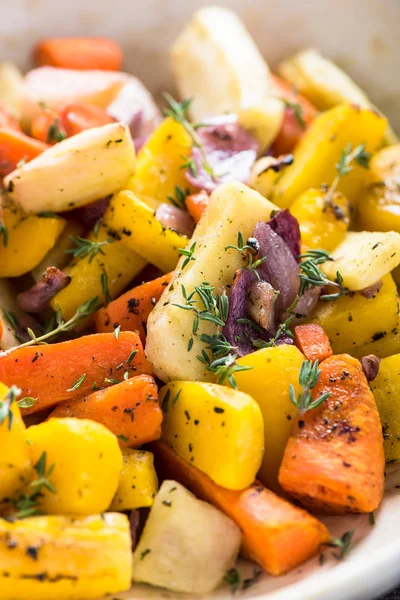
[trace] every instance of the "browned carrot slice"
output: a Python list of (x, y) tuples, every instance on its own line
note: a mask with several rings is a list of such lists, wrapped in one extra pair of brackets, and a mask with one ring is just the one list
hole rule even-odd
[(186, 206), (189, 213), (192, 217), (196, 224), (200, 219), (208, 205), (209, 201), (209, 194), (204, 190), (198, 193), (190, 195), (186, 198)]
[(122, 62), (122, 50), (119, 44), (110, 38), (57, 38), (41, 40), (36, 46), (33, 51), (35, 64), (38, 66), (50, 65), (49, 66), (72, 69), (80, 69), (121, 70)]
[(280, 575), (299, 565), (317, 553), (321, 544), (326, 543), (330, 538), (329, 532), (323, 524), (305, 511), (292, 505), (269, 490), (257, 481), (247, 489), (239, 491), (228, 490), (216, 484), (205, 474), (184, 460), (164, 442), (160, 441), (150, 445), (155, 454), (156, 464), (163, 477), (174, 479), (187, 487), (200, 498), (213, 504), (233, 520), (242, 529), (243, 539), (243, 552), (249, 558), (257, 562), (272, 575)]
[(321, 362), (333, 354), (329, 339), (322, 327), (316, 324), (303, 324), (295, 327), (295, 342), (297, 346), (305, 356), (309, 360)]
[(0, 353), (0, 381), (8, 385), (17, 385), (22, 391), (22, 397), (28, 396), (38, 399), (31, 408), (23, 409), (24, 414), (35, 412), (56, 404), (61, 401), (84, 397), (91, 392), (94, 386), (100, 387), (112, 385), (116, 381), (122, 381), (126, 371), (131, 376), (144, 373), (151, 374), (151, 367), (144, 355), (143, 347), (138, 335), (133, 332), (121, 332), (117, 340), (114, 334), (109, 333), (88, 335), (72, 340), (53, 344), (18, 348), (10, 353)]
[(48, 145), (32, 138), (14, 129), (0, 128), (0, 176), (4, 177), (15, 169), (20, 161), (28, 162), (40, 154), (49, 147)]
[(337, 514), (370, 512), (376, 509), (382, 500), (384, 484), (384, 456), (381, 424), (373, 396), (359, 361), (348, 355), (333, 355), (322, 362), (319, 380), (312, 393), (314, 400), (327, 391), (331, 395), (317, 408), (307, 412), (295, 425), (285, 451), (279, 474), (279, 482), (285, 491), (304, 505), (317, 511)]

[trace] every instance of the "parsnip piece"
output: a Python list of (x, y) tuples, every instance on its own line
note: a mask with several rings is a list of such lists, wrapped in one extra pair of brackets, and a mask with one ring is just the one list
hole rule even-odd
[(5, 179), (4, 183), (11, 197), (19, 207), (27, 213), (35, 213), (43, 211), (63, 212), (85, 205), (122, 189), (135, 170), (135, 152), (133, 142), (127, 125), (120, 123), (113, 123), (84, 131), (51, 147), (36, 158), (10, 173)]
[(352, 291), (361, 290), (375, 283), (384, 276), (389, 273), (400, 264), (400, 234), (396, 232), (348, 232), (344, 240), (335, 250), (332, 254), (335, 260), (324, 263), (321, 268), (330, 279), (334, 280), (338, 270), (343, 278), (343, 284)]
[(192, 97), (191, 115), (194, 120), (198, 120), (205, 116), (220, 114), (227, 112), (236, 112), (240, 109), (257, 106), (268, 93), (269, 83), (269, 69), (251, 37), (238, 17), (232, 12), (222, 7), (208, 6), (197, 11), (192, 20), (181, 33), (172, 46), (171, 53), (172, 69), (181, 98)]
[(196, 593), (209, 593), (220, 584), (227, 571), (234, 566), (241, 540), (240, 530), (231, 520), (208, 503), (199, 500), (176, 481), (166, 480), (162, 485), (152, 508), (141, 538), (133, 556), (133, 578), (135, 582), (144, 582), (179, 592)]
[(4, 62), (0, 64), (0, 103), (15, 117), (19, 119), (21, 115), (21, 109), (24, 79), (18, 68), (12, 62)]
[(259, 144), (260, 153), (270, 146), (278, 134), (282, 125), (285, 112), (285, 107), (283, 102), (279, 99), (273, 96), (265, 96), (257, 105), (239, 110), (238, 115), (239, 123), (247, 130), (254, 135)]
[[(203, 381), (213, 381), (213, 376), (196, 357), (205, 346), (195, 337), (192, 349), (188, 352), (188, 342), (192, 336), (193, 320), (194, 314), (190, 311), (181, 309), (173, 304), (185, 304), (181, 286), (185, 286), (188, 296), (195, 287), (207, 282), (214, 286), (216, 291), (231, 283), (236, 270), (243, 266), (242, 255), (235, 250), (226, 248), (231, 244), (236, 245), (239, 230), (245, 241), (250, 236), (257, 222), (268, 220), (272, 211), (277, 207), (249, 187), (237, 182), (220, 185), (211, 195), (209, 205), (196, 228), (190, 244), (196, 243), (194, 254), (195, 259), (182, 268), (185, 257), (181, 257), (176, 269), (174, 278), (149, 317), (146, 351), (157, 376), (164, 381), (176, 380)], [(216, 333), (216, 324), (200, 321), (199, 333)]]
[(16, 336), (15, 330), (7, 316), (10, 313), (14, 314), (17, 318), (22, 314), (16, 302), (16, 294), (10, 281), (6, 279), (0, 278), (0, 319), (3, 330), (0, 340), (0, 350), (5, 350), (17, 346), (21, 343)]

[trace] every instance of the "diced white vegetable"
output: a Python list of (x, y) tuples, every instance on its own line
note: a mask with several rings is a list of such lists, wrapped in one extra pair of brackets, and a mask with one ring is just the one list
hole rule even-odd
[(239, 529), (230, 519), (208, 503), (199, 500), (176, 481), (165, 480), (156, 497), (141, 538), (133, 556), (133, 580), (169, 589), (178, 592), (194, 593), (198, 594), (211, 592), (221, 583), (226, 572), (234, 566), (241, 542), (241, 534)]
[(51, 147), (36, 158), (15, 170), (5, 178), (4, 183), (9, 194), (18, 206), (27, 213), (37, 213), (43, 211), (63, 212), (85, 205), (122, 189), (135, 170), (135, 152), (133, 142), (127, 125), (120, 123), (113, 123), (84, 131)]
[(335, 250), (332, 254), (336, 260), (332, 262), (327, 262), (322, 265), (322, 270), (331, 280), (335, 280), (338, 270), (343, 278), (343, 284), (351, 290), (356, 291), (364, 289), (375, 283), (400, 264), (400, 234), (392, 231), (388, 232), (364, 232), (348, 232), (345, 239)]
[[(209, 205), (194, 232), (190, 245), (196, 242), (194, 256), (196, 260), (192, 260), (182, 269), (184, 257), (179, 262), (172, 282), (150, 315), (148, 322), (146, 352), (157, 376), (164, 381), (178, 380), (201, 381), (213, 381), (213, 376), (196, 357), (200, 354), (204, 346), (196, 337), (192, 349), (188, 353), (188, 343), (192, 336), (193, 320), (193, 313), (173, 305), (185, 303), (182, 293), (182, 284), (189, 294), (204, 282), (208, 282), (215, 287), (216, 292), (231, 284), (236, 270), (243, 266), (242, 254), (233, 249), (225, 249), (230, 245), (236, 245), (239, 231), (245, 241), (250, 236), (256, 223), (261, 220), (266, 222), (277, 207), (253, 190), (237, 182), (220, 185), (211, 195)], [(201, 321), (198, 333), (216, 333), (216, 326), (212, 323)]]
[(21, 105), (22, 99), (24, 78), (18, 68), (12, 63), (8, 62), (0, 63), (0, 103), (15, 117), (19, 120), (21, 113)]
[(202, 8), (196, 12), (192, 20), (185, 28), (174, 43), (171, 51), (172, 69), (181, 98), (192, 97), (191, 115), (194, 120), (199, 120), (203, 117), (228, 112), (236, 112), (241, 109), (257, 106), (268, 93), (269, 83), (269, 68), (240, 19), (232, 12), (222, 7), (210, 6)]
[(14, 313), (18, 317), (20, 312), (16, 303), (16, 295), (9, 281), (5, 279), (0, 279), (0, 319), (3, 331), (0, 337), (0, 350), (6, 350), (20, 344), (20, 342), (15, 334), (15, 330), (6, 316), (7, 312)]
[(285, 107), (283, 102), (279, 99), (273, 96), (267, 96), (260, 101), (258, 105), (239, 110), (238, 115), (239, 123), (246, 129), (255, 136), (259, 144), (260, 153), (270, 146), (278, 134), (282, 125), (285, 112)]

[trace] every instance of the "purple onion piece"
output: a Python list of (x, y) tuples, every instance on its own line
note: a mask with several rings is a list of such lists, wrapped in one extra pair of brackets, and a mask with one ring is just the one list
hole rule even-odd
[(250, 316), (259, 326), (268, 331), (275, 331), (275, 306), (276, 292), (272, 286), (267, 281), (257, 281), (250, 285), (247, 293), (246, 310)]
[(293, 338), (288, 335), (284, 333), (277, 339), (279, 340), (276, 340), (275, 345), (294, 345), (294, 341)]
[(111, 198), (111, 196), (107, 196), (109, 197), (104, 198), (82, 207), (76, 209), (70, 212), (69, 214), (74, 217), (82, 224), (88, 229), (92, 229), (100, 218), (102, 218), (107, 208)]
[(268, 224), (276, 234), (277, 234), (285, 241), (296, 260), (300, 254), (301, 241), (299, 224), (296, 218), (287, 209), (277, 212), (268, 222)]
[(293, 302), (298, 293), (300, 284), (299, 273), (299, 267), (287, 243), (267, 224), (263, 222), (258, 222), (255, 227), (252, 236), (257, 239), (259, 246), (259, 256), (265, 258), (258, 268), (261, 279), (270, 283), (275, 290), (279, 291), (279, 295), (276, 300), (275, 306), (276, 314), (281, 315)]
[(186, 178), (194, 187), (211, 192), (221, 183), (234, 180), (246, 182), (250, 174), (250, 169), (257, 156), (258, 144), (255, 138), (236, 122), (227, 122), (214, 125), (208, 125), (197, 128), (197, 133), (200, 138), (207, 157), (208, 164), (212, 170), (211, 174), (207, 168), (201, 148), (195, 146), (192, 148), (191, 157), (196, 167), (195, 173), (189, 169), (186, 170)]
[(140, 514), (138, 510), (132, 510), (129, 515), (129, 519), (131, 538), (132, 547), (132, 551), (134, 551), (139, 540), (138, 529), (139, 529), (140, 519)]
[(377, 282), (362, 290), (360, 292), (365, 298), (370, 299), (375, 297), (380, 290), (383, 284), (382, 280), (378, 280)]
[[(299, 299), (293, 311), (296, 317), (292, 322), (293, 326), (299, 321), (312, 313), (318, 302), (321, 292), (321, 288), (314, 286), (310, 286)], [(289, 315), (288, 313), (284, 313), (281, 318), (282, 323), (286, 319), (287, 319)]]
[(48, 267), (41, 281), (40, 281), (28, 290), (20, 293), (17, 297), (17, 303), (23, 311), (31, 313), (39, 313), (48, 307), (49, 302), (55, 295), (69, 284), (71, 280), (71, 278), (55, 267)]
[(377, 376), (379, 371), (380, 363), (380, 358), (372, 354), (370, 354), (361, 358), (362, 369), (368, 381), (369, 382), (373, 381)]
[(194, 230), (195, 224), (191, 216), (185, 211), (171, 204), (163, 203), (159, 205), (155, 214), (156, 219), (168, 228), (176, 231), (184, 236), (191, 237)]

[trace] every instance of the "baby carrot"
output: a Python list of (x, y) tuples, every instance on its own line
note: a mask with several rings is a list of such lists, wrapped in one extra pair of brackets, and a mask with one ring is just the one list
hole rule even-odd
[(186, 206), (189, 213), (197, 224), (201, 217), (208, 205), (209, 199), (208, 193), (204, 189), (198, 193), (190, 195), (186, 198)]
[(35, 140), (21, 132), (13, 129), (0, 128), (0, 175), (2, 178), (13, 171), (17, 166), (19, 162), (23, 160), (27, 162), (31, 160), (48, 148), (48, 145), (39, 141)]
[(295, 327), (295, 344), (308, 360), (317, 361), (321, 362), (333, 354), (329, 339), (322, 327), (316, 324), (303, 324)]
[(119, 44), (110, 38), (61, 38), (43, 39), (36, 46), (33, 51), (34, 61), (37, 66), (50, 66), (71, 69), (98, 70), (105, 70), (116, 71), (121, 70), (122, 62), (122, 50)]

